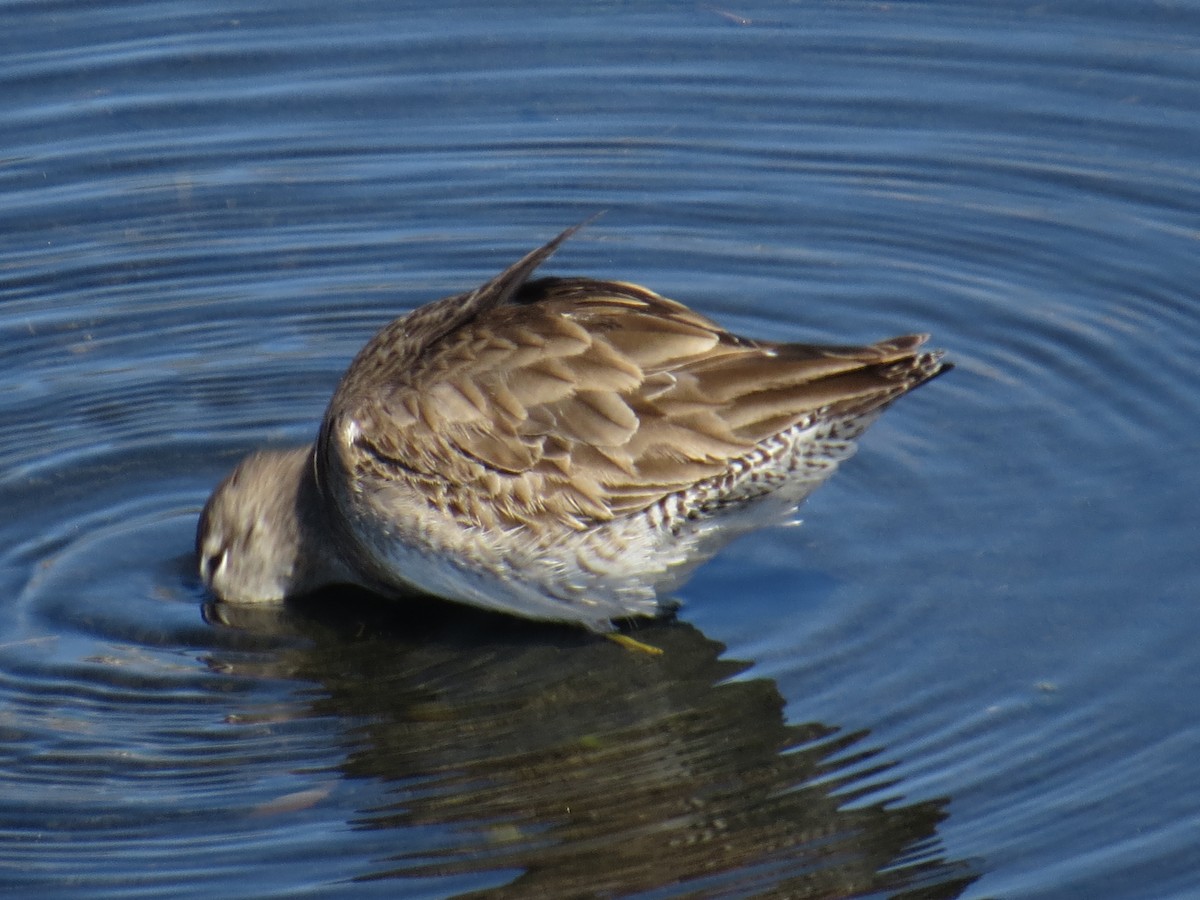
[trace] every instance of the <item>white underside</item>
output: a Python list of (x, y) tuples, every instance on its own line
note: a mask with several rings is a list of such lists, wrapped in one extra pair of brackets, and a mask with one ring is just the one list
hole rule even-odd
[(852, 441), (870, 422), (826, 423), (784, 434), (761, 446), (747, 465), (719, 485), (700, 486), (641, 513), (583, 531), (566, 532), (539, 542), (520, 530), (499, 533), (427, 523), (423, 533), (440, 535), (439, 539), (413, 540), (393, 527), (377, 537), (368, 550), (397, 587), (409, 587), (490, 610), (538, 619), (576, 623), (598, 631), (610, 630), (613, 619), (657, 614), (660, 596), (681, 584), (693, 569), (738, 535), (762, 527), (791, 521), (800, 502), (833, 473), (838, 463), (854, 453)]

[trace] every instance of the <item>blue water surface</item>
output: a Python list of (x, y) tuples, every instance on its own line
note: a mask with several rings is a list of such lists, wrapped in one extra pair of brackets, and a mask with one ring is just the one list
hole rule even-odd
[[(954, 897), (1163, 898), (1200, 894), (1200, 516), (1200, 306), (1200, 5), (1193, 2), (897, 3), (357, 3), (37, 2), (0, 4), (0, 801), (0, 884), (22, 896)], [(216, 608), (198, 583), (191, 549), (198, 511), (214, 485), (249, 448), (309, 441), (340, 372), (375, 329), (419, 303), (475, 285), (563, 227), (605, 213), (562, 248), (546, 271), (637, 281), (757, 338), (848, 343), (928, 330), (958, 368), (895, 406), (868, 434), (858, 455), (804, 507), (804, 527), (770, 530), (733, 544), (680, 591), (680, 617), (636, 632), (666, 652), (653, 658), (577, 632), (341, 593), (280, 611)]]

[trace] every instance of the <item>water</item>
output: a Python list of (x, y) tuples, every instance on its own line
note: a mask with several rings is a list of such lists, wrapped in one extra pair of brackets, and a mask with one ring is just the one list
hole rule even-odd
[[(0, 883), (25, 895), (681, 896), (1172, 897), (1200, 892), (1199, 645), (1200, 394), (1196, 393), (1200, 8), (1196, 3), (914, 3), (486, 5), (122, 3), (30, 3), (0, 8), (0, 675)], [(959, 368), (896, 406), (869, 434), (859, 455), (806, 505), (804, 528), (771, 531), (731, 546), (681, 592), (682, 617), (638, 633), (667, 652), (653, 659), (564, 630), (348, 596), (257, 615), (208, 606), (190, 558), (196, 515), (208, 492), (245, 450), (309, 440), (340, 371), (375, 328), (415, 304), (475, 284), (563, 227), (606, 210), (547, 270), (633, 280), (687, 302), (740, 331), (776, 339), (854, 341), (928, 329)]]

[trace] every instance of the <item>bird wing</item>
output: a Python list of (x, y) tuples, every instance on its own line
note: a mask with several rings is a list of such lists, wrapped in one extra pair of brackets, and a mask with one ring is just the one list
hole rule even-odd
[(771, 436), (820, 417), (854, 416), (881, 407), (937, 372), (937, 354), (913, 354), (925, 336), (906, 336), (863, 347), (828, 347), (758, 342), (739, 338), (677, 303), (630, 284), (579, 279), (543, 279), (527, 283), (532, 254), (480, 291), (432, 304), (385, 328), (354, 362), (330, 406), (325, 429), (354, 444), (355, 477), (401, 479), (418, 486), (429, 504), (467, 525), (508, 528), (546, 522), (579, 530), (645, 509), (697, 483), (722, 476)]

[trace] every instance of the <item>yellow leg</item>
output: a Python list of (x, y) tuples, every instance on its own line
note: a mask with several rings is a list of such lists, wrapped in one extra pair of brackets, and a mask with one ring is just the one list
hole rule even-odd
[(651, 645), (637, 640), (625, 634), (618, 632), (608, 632), (603, 635), (615, 643), (629, 650), (640, 651), (652, 655), (662, 655), (664, 651), (660, 648)]

